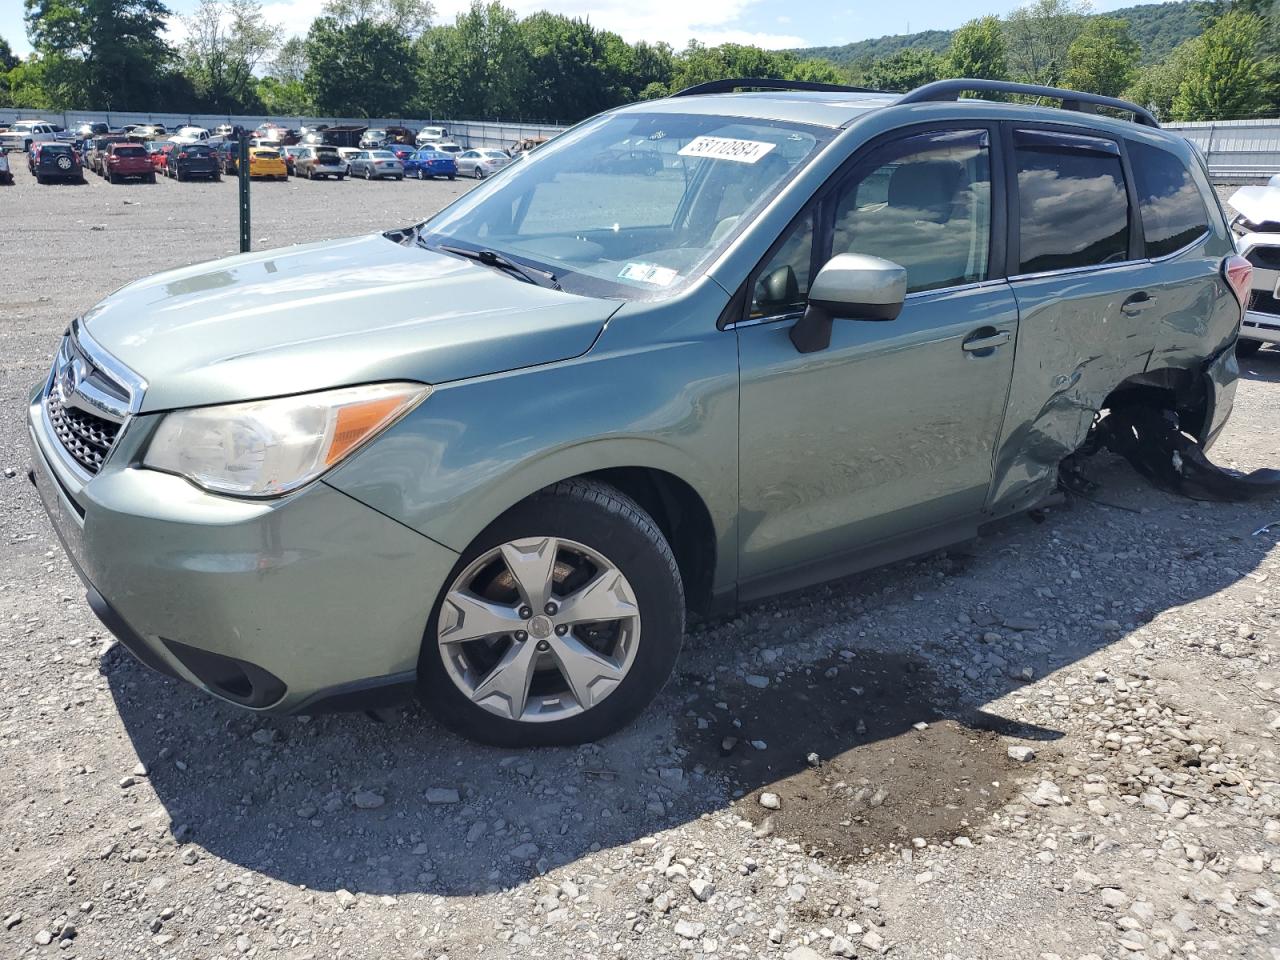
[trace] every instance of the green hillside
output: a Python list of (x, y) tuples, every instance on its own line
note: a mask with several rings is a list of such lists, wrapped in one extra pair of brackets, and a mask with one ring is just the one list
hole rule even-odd
[[(1199, 17), (1192, 2), (1176, 2), (1148, 4), (1119, 9), (1102, 15), (1129, 20), (1131, 34), (1142, 49), (1144, 62), (1161, 61), (1178, 43), (1199, 33)], [(884, 57), (906, 48), (920, 48), (942, 53), (950, 44), (952, 31), (929, 30), (910, 34), (884, 36), (839, 46), (810, 47), (794, 51), (798, 56), (826, 58), (844, 67)]]

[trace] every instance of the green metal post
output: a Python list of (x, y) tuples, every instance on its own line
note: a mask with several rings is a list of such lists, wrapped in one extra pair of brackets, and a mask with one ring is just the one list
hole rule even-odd
[(239, 196), (240, 250), (243, 254), (251, 250), (250, 192), (249, 163), (249, 136), (242, 132), (238, 139), (238, 156), (237, 165)]

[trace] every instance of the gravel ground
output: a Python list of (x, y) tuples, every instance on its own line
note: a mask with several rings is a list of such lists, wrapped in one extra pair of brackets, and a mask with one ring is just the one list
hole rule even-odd
[[(1280, 515), (1280, 505), (1197, 504), (1155, 492), (1118, 460), (1095, 461), (1098, 496), (1004, 523), (963, 548), (768, 602), (691, 630), (675, 682), (639, 723), (611, 740), (577, 749), (509, 753), (461, 742), (415, 708), (379, 714), (262, 721), (146, 671), (115, 646), (92, 615), (25, 478), (23, 401), (69, 318), (123, 283), (150, 272), (231, 252), (235, 244), (235, 184), (39, 187), (19, 168), (15, 188), (0, 188), (5, 234), (0, 293), (0, 544), (0, 956), (337, 958), (874, 957), (1034, 960), (1163, 957), (1280, 958), (1280, 621), (1280, 531), (1254, 533)], [(255, 243), (268, 247), (408, 223), (469, 186), (463, 183), (270, 183), (254, 187)], [(1246, 469), (1280, 462), (1280, 352), (1251, 359), (1216, 460)]]

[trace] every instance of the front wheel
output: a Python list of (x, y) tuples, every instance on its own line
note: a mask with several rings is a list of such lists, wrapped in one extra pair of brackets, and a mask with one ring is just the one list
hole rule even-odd
[(1244, 358), (1252, 356), (1258, 352), (1263, 345), (1262, 341), (1243, 338), (1238, 338), (1235, 350), (1237, 358)]
[(422, 697), (441, 722), (462, 735), (487, 743), (510, 747), (572, 744), (598, 739), (626, 725), (650, 703), (670, 677), (679, 653), (684, 627), (684, 592), (673, 552), (652, 518), (632, 499), (600, 482), (576, 480), (557, 484), (515, 506), (481, 533), (460, 559), (427, 624), (419, 666)]
[(483, 179), (484, 175), (483, 171), (481, 167), (477, 165), (473, 171), (473, 175), (474, 179), (479, 180)]

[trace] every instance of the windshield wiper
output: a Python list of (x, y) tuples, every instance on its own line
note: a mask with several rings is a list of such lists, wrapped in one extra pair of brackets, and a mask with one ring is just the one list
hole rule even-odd
[(516, 276), (527, 282), (549, 287), (561, 291), (562, 287), (553, 273), (520, 264), (493, 250), (475, 250), (443, 244), (435, 244), (436, 248), (442, 251), (476, 261), (485, 265)]

